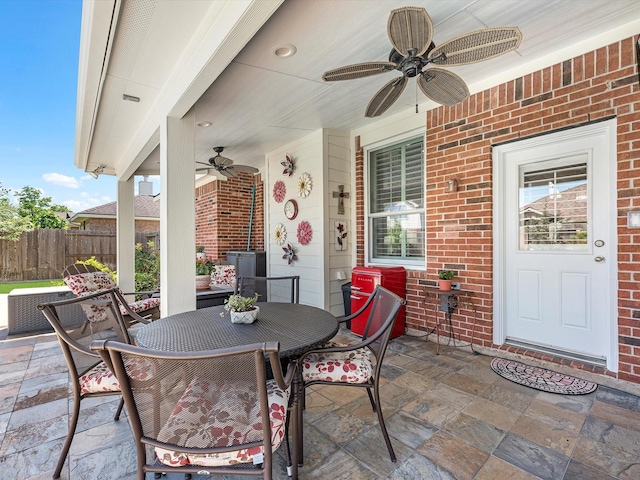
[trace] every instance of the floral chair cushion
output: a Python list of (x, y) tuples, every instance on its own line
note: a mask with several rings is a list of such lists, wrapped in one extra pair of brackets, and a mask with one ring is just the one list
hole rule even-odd
[[(211, 384), (209, 382), (194, 380), (189, 386), (178, 402), (169, 418), (158, 434), (158, 440), (186, 447), (225, 446), (262, 440), (262, 424), (258, 394), (256, 385), (242, 382)], [(217, 454), (188, 454), (156, 447), (155, 452), (159, 460), (165, 465), (178, 466), (189, 464), (212, 467), (252, 462), (254, 455), (263, 453), (263, 446)], [(285, 436), (286, 412), (291, 389), (281, 390), (274, 381), (269, 380), (267, 386), (273, 452), (278, 448)]]
[(120, 391), (119, 383), (114, 374), (109, 369), (104, 362), (100, 362), (82, 375), (79, 377), (80, 390), (82, 394), (90, 393), (109, 392), (113, 392)]
[[(315, 353), (309, 355), (305, 357), (302, 363), (302, 374), (305, 382), (314, 381), (318, 380), (323, 381), (347, 383), (364, 383), (370, 380), (374, 372), (374, 368), (371, 359), (371, 353), (367, 348), (362, 348), (346, 352), (337, 352)], [(332, 342), (324, 346), (326, 347), (343, 345)]]
[[(64, 281), (74, 294), (79, 297), (100, 291), (112, 288), (116, 286), (111, 276), (106, 272), (99, 271), (81, 274), (71, 275), (64, 278)], [(106, 308), (95, 305), (81, 305), (84, 312), (90, 322), (97, 322), (104, 321), (107, 317)], [(127, 304), (136, 313), (140, 313), (159, 306), (161, 299), (152, 297)], [(128, 313), (124, 306), (120, 304), (119, 307), (122, 314), (127, 315)]]
[(234, 265), (216, 265), (215, 270), (212, 274), (212, 283), (214, 284), (223, 285), (231, 287), (234, 287), (236, 282), (235, 267)]
[[(120, 388), (118, 380), (104, 362), (100, 362), (79, 377), (80, 390), (82, 394), (90, 393), (109, 392), (119, 392)], [(153, 366), (150, 361), (144, 358), (136, 358), (132, 359), (128, 358), (125, 361), (129, 374), (133, 379), (141, 381), (147, 380), (151, 378), (153, 374)]]

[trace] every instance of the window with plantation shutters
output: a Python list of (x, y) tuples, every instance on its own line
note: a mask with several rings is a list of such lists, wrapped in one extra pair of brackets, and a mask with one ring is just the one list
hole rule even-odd
[(369, 261), (377, 263), (406, 264), (424, 265), (425, 251), (424, 172), (423, 140), (421, 137), (369, 152), (369, 197), (368, 201)]

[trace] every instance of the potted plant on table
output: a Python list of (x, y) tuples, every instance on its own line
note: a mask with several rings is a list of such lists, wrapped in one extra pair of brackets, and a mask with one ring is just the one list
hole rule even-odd
[[(224, 301), (224, 309), (230, 313), (232, 323), (244, 323), (246, 324), (253, 323), (259, 314), (259, 308), (255, 304), (259, 295), (257, 292), (253, 297), (246, 297), (239, 295), (232, 295)], [(224, 312), (221, 312), (221, 316), (224, 316)]]
[(215, 270), (215, 265), (214, 261), (206, 257), (196, 259), (196, 290), (205, 290), (210, 288), (211, 279), (211, 275)]
[(439, 281), (438, 280), (439, 289), (443, 291), (447, 291), (451, 290), (452, 279), (454, 278), (454, 272), (450, 270), (443, 270), (438, 273)]

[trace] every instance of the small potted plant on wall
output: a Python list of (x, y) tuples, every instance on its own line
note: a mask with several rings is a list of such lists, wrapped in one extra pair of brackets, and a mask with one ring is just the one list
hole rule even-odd
[(211, 275), (215, 270), (215, 264), (212, 259), (208, 259), (206, 256), (202, 258), (196, 258), (196, 290), (205, 290), (210, 288), (211, 279)]
[[(258, 298), (259, 294), (256, 293), (254, 297), (246, 297), (239, 295), (232, 295), (224, 301), (224, 309), (230, 313), (232, 323), (236, 323), (249, 324), (254, 322), (259, 313), (259, 308), (255, 304)], [(221, 316), (224, 316), (224, 312), (221, 312)]]
[(439, 280), (438, 283), (439, 289), (443, 291), (447, 291), (451, 290), (452, 279), (454, 278), (454, 272), (450, 270), (443, 270), (438, 273)]

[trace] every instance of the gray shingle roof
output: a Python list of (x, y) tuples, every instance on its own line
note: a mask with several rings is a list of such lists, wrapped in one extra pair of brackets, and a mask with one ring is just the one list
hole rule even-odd
[[(160, 215), (160, 204), (154, 200), (154, 196), (150, 195), (139, 195), (134, 197), (134, 216), (137, 218), (142, 217), (146, 217), (155, 219), (159, 219)], [(107, 217), (111, 217), (116, 218), (117, 206), (117, 202), (111, 202), (106, 204), (90, 208), (74, 214), (74, 218)]]

